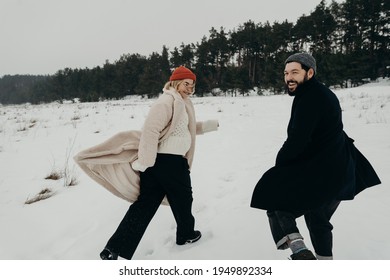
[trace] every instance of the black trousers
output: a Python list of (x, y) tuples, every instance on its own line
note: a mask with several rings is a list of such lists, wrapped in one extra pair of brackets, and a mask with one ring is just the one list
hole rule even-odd
[(143, 235), (165, 196), (167, 197), (170, 206), (177, 224), (176, 238), (187, 238), (193, 234), (195, 221), (191, 211), (193, 199), (189, 168), (187, 160), (180, 155), (158, 154), (155, 165), (140, 173), (140, 194), (137, 200), (129, 208), (114, 234), (109, 240), (106, 247), (117, 253), (122, 257), (126, 259), (131, 259)]
[(297, 227), (296, 220), (299, 217), (303, 215), (310, 234), (310, 239), (316, 253), (321, 256), (325, 257), (329, 257), (333, 256), (332, 250), (333, 246), (333, 237), (332, 233), (333, 227), (330, 220), (340, 203), (340, 201), (332, 201), (325, 204), (318, 208), (303, 212), (299, 211), (290, 212), (288, 211), (267, 211), (267, 213), (273, 238), (276, 244), (278, 249), (288, 249), (287, 240), (293, 240), (298, 238), (302, 238)]

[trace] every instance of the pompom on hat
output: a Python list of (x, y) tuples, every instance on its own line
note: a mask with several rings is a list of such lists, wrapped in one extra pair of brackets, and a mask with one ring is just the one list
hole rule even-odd
[(313, 69), (315, 73), (317, 73), (316, 66), (316, 62), (315, 58), (311, 55), (307, 53), (295, 53), (287, 58), (285, 62), (285, 64), (289, 63), (290, 62), (297, 62), (308, 67)]
[(183, 66), (178, 66), (173, 72), (169, 79), (169, 81), (182, 80), (186, 79), (190, 79), (194, 81), (196, 81), (196, 75), (189, 69)]

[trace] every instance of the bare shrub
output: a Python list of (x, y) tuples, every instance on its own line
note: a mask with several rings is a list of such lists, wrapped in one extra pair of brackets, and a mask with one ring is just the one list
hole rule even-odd
[(74, 174), (74, 165), (72, 170), (70, 170), (69, 163), (76, 138), (75, 136), (72, 142), (70, 139), (69, 144), (66, 150), (65, 162), (64, 167), (64, 185), (65, 187), (74, 186), (78, 184), (78, 181), (75, 175)]
[(50, 189), (48, 188), (44, 188), (36, 195), (32, 198), (30, 199), (29, 197), (25, 202), (25, 204), (31, 204), (49, 198), (54, 195), (54, 192)]
[(44, 178), (47, 180), (58, 180), (62, 178), (63, 178), (63, 173), (58, 171), (52, 171), (49, 175)]
[(64, 167), (59, 170), (58, 169), (53, 166), (51, 173), (45, 177), (45, 179), (50, 180), (58, 180), (63, 179), (63, 186), (66, 187), (74, 186), (78, 184), (78, 180), (74, 173), (74, 164), (72, 170), (70, 167), (70, 160), (76, 137), (72, 140), (70, 138), (68, 147), (66, 149), (66, 153), (65, 158)]
[(27, 127), (25, 126), (20, 126), (17, 130), (17, 132), (20, 132), (27, 131)]
[(76, 114), (71, 118), (71, 121), (76, 121), (81, 119), (80, 115)]
[(71, 176), (65, 183), (65, 185), (69, 187), (72, 186), (76, 186), (78, 183), (78, 181), (76, 177), (75, 176)]
[(37, 124), (37, 120), (35, 119), (31, 119), (30, 121), (30, 125), (29, 123), (28, 128), (32, 128), (33, 127)]

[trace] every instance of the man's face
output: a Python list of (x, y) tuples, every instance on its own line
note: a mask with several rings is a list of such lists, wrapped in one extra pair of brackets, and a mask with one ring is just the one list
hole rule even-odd
[(298, 85), (302, 84), (313, 76), (314, 72), (311, 68), (307, 71), (303, 69), (301, 64), (296, 62), (290, 62), (285, 65), (284, 76), (285, 83), (288, 91), (290, 93), (294, 93), (298, 86)]

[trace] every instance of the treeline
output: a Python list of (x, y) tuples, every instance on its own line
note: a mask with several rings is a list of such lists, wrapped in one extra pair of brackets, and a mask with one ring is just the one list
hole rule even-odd
[(171, 50), (163, 46), (161, 53), (155, 52), (148, 57), (137, 54), (126, 54), (113, 63), (106, 61), (104, 65), (89, 69), (64, 69), (51, 76), (6, 75), (0, 79), (0, 104), (14, 104), (28, 102), (35, 103), (78, 98), (82, 101), (96, 101), (102, 99), (116, 99), (131, 95), (144, 95), (153, 96), (158, 95), (174, 67), (185, 65), (193, 69), (198, 78), (196, 91), (197, 95), (209, 93), (215, 89), (234, 94), (242, 94), (256, 87), (260, 95), (263, 90), (270, 90), (275, 93), (282, 93), (284, 88), (282, 71), (284, 67), (283, 62), (289, 54), (300, 51), (311, 52), (317, 60), (318, 77), (323, 83), (342, 87), (359, 85), (368, 79), (375, 79), (389, 76), (390, 58), (390, 0), (347, 0), (343, 3), (332, 2), (328, 5), (324, 0), (308, 15), (303, 15), (294, 23), (288, 21), (269, 23), (256, 23), (252, 21), (245, 22), (233, 30), (227, 31), (222, 27), (218, 30), (213, 27), (198, 43), (184, 44)]

